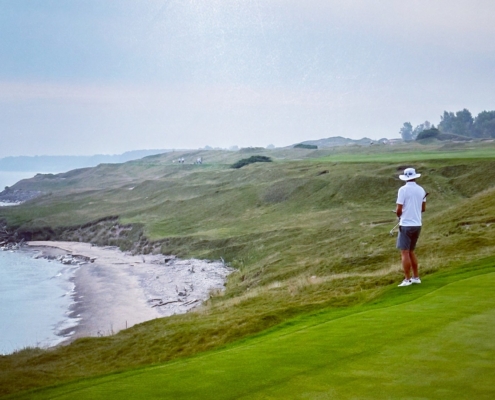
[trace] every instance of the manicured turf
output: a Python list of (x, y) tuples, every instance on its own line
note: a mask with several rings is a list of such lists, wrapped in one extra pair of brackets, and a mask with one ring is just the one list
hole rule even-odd
[(446, 273), (438, 273), (427, 276), (422, 284), (404, 288), (390, 287), (378, 301), (371, 305), (324, 312), (296, 320), (270, 332), (214, 352), (145, 369), (88, 380), (31, 393), (17, 398), (46, 399), (314, 399), (495, 399), (495, 342), (492, 337), (495, 330), (495, 297), (493, 293), (495, 285), (494, 257)]
[(318, 161), (326, 160), (336, 162), (403, 162), (407, 160), (411, 162), (416, 162), (428, 160), (451, 160), (455, 159), (459, 160), (466, 159), (492, 159), (494, 156), (493, 148), (490, 144), (486, 149), (480, 148), (451, 150), (437, 150), (425, 149), (424, 151), (406, 152), (392, 152), (374, 151), (370, 150), (366, 152), (350, 154), (336, 154), (320, 158)]

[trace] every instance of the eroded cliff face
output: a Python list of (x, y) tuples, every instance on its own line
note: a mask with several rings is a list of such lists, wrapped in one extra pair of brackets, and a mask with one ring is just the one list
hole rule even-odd
[(118, 222), (118, 216), (111, 216), (82, 225), (67, 227), (58, 227), (54, 228), (49, 226), (32, 228), (26, 227), (9, 227), (5, 221), (0, 221), (0, 244), (14, 243), (18, 244), (23, 242), (36, 240), (85, 242), (101, 246), (116, 246), (123, 250), (135, 253), (160, 253), (161, 247), (161, 243), (152, 243), (144, 237), (142, 227), (138, 225), (123, 225)]
[(79, 242), (85, 242), (101, 246), (109, 245), (113, 246), (117, 246), (123, 250), (134, 250), (141, 243), (147, 242), (143, 235), (143, 230), (141, 225), (126, 225), (119, 223), (117, 216), (110, 216), (78, 226), (67, 227), (55, 229), (53, 237), (40, 240), (57, 240)]
[[(182, 258), (187, 258), (191, 256), (191, 246), (196, 250), (209, 244), (192, 237), (168, 237), (157, 240), (151, 240), (145, 234), (143, 224), (122, 224), (117, 216), (109, 216), (85, 224), (65, 227), (55, 227), (47, 226), (37, 227), (8, 225), (6, 221), (0, 218), (0, 246), (11, 245), (18, 246), (29, 241), (54, 241), (83, 242), (98, 246), (114, 246), (131, 254), (154, 254), (173, 255)], [(202, 252), (201, 258), (210, 259), (217, 259), (221, 257), (215, 250), (218, 243), (210, 249)]]
[(9, 203), (18, 204), (26, 201), (31, 200), (44, 194), (42, 191), (31, 190), (15, 189), (7, 187), (0, 193), (0, 203)]

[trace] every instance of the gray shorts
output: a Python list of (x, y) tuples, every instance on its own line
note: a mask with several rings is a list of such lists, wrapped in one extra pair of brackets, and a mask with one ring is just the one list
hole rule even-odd
[(416, 244), (418, 240), (421, 230), (421, 226), (399, 226), (399, 232), (397, 240), (397, 243), (396, 247), (401, 250), (415, 250)]

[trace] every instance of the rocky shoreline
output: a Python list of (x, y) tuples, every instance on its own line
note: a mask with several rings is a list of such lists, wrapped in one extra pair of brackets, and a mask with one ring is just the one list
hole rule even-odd
[(4, 205), (17, 205), (29, 200), (31, 200), (42, 195), (44, 193), (40, 191), (23, 190), (19, 189), (5, 188), (0, 194), (0, 203), (4, 203)]
[(0, 251), (15, 251), (20, 249), (22, 244), (13, 242), (0, 242)]

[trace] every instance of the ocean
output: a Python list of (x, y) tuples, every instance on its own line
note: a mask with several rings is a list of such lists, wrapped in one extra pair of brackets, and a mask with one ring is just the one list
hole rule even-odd
[[(72, 295), (73, 285), (71, 281), (74, 271), (74, 266), (67, 266), (55, 261), (33, 258), (34, 253), (23, 251), (0, 251), (0, 354), (8, 354), (27, 347), (48, 347), (53, 346), (63, 341), (65, 337), (58, 335), (69, 331), (78, 321), (69, 317), (70, 307), (73, 302)], [(33, 177), (37, 173), (21, 171), (17, 172), (0, 171), (0, 192), (7, 186), (11, 186), (20, 180)]]
[(6, 186), (11, 186), (23, 179), (31, 178), (35, 176), (38, 172), (15, 171), (0, 171), (0, 192), (3, 191)]
[(20, 251), (0, 251), (0, 354), (8, 354), (27, 347), (40, 347), (44, 348), (56, 345), (66, 339), (61, 334), (69, 332), (77, 324), (78, 320), (69, 316), (70, 308), (73, 303), (72, 297), (74, 286), (71, 279), (77, 267), (43, 259), (33, 259), (34, 252)]

